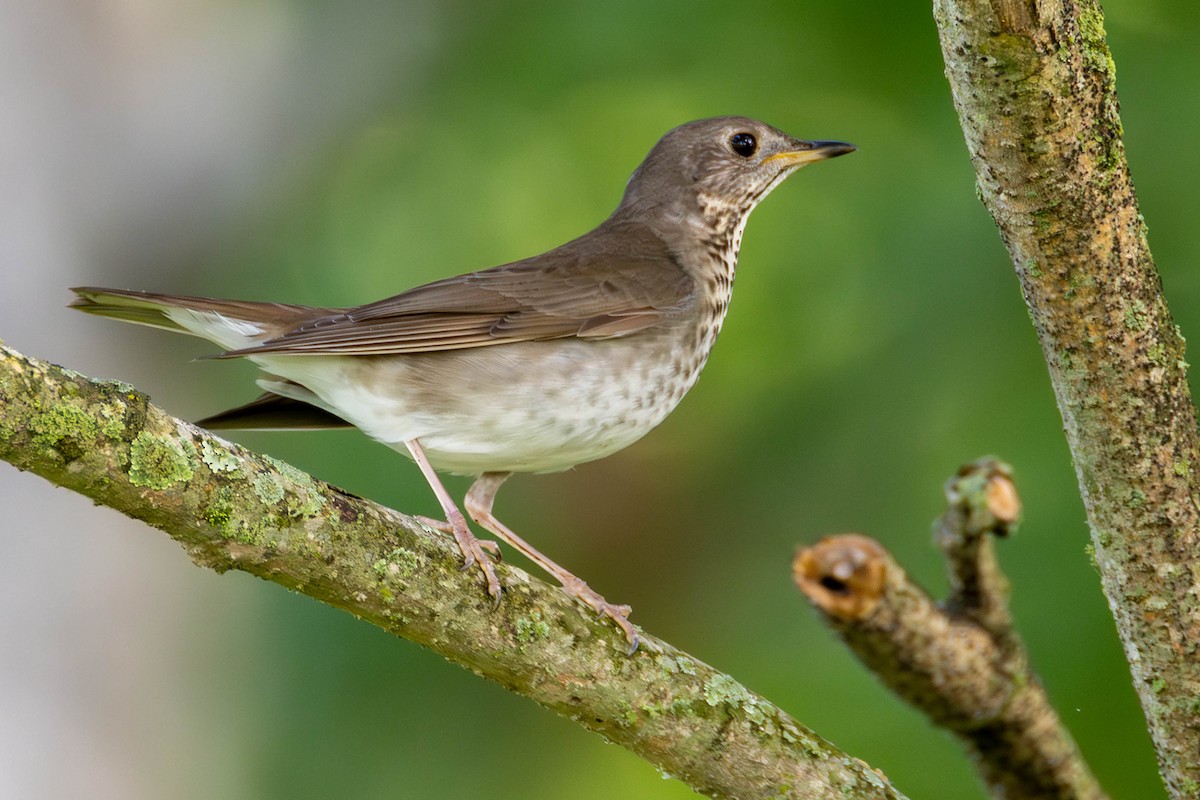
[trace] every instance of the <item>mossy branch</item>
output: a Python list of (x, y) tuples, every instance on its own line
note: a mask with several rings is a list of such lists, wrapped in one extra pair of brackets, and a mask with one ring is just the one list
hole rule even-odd
[(160, 529), (181, 544), (195, 563), (220, 571), (238, 569), (306, 594), (426, 647), (603, 735), (711, 798), (903, 798), (881, 774), (840, 751), (729, 676), (647, 634), (631, 658), (623, 635), (554, 588), (513, 567), (499, 565), (505, 594), (495, 608), (475, 570), (463, 571), (451, 538), (425, 528), (413, 518), (346, 493), (275, 459), (254, 453), (166, 414), (130, 385), (97, 381), (0, 346), (0, 458)]
[(1167, 308), (1126, 163), (1115, 86), (1115, 73), (1098, 0), (934, 0), (934, 11), (953, 97), (977, 176), (978, 189), (1009, 250), (1048, 365), (1090, 523), (1095, 557), (1157, 751), (1161, 774), (1174, 798), (1200, 798), (1200, 543), (1200, 490), (1196, 475), (1200, 460), (1195, 411), (1187, 381), (1184, 341)]

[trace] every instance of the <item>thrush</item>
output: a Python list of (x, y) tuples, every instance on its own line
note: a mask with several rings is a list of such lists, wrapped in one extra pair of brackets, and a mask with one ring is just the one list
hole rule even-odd
[(435, 470), (477, 476), (463, 503), (475, 522), (528, 557), (560, 582), (565, 591), (622, 628), (632, 653), (638, 645), (628, 606), (613, 604), (522, 539), (492, 514), (497, 490), (513, 472), (554, 472), (610, 455), (632, 444), (664, 420), (696, 382), (726, 316), (744, 227), (753, 208), (788, 175), (807, 164), (854, 151), (845, 141), (801, 141), (752, 118), (725, 117), (689, 122), (666, 133), (632, 174), (617, 209), (594, 230), (541, 255), (424, 285), (353, 309), (203, 298), (89, 287), (77, 288), (73, 307), (85, 312), (204, 337), (225, 349), (216, 358), (247, 358), (263, 370), (257, 384), (266, 392), (254, 402), (198, 422), (211, 428), (283, 429), (355, 426), (383, 444), (411, 456), (435, 493), (447, 520), (435, 524), (455, 537), (466, 567), (479, 567), (490, 595), (498, 599), (502, 588), (494, 566), (495, 544), (477, 539)]

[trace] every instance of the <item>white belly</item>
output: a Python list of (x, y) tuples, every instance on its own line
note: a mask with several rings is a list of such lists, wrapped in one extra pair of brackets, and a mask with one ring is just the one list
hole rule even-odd
[(403, 442), (418, 438), (434, 467), (463, 475), (487, 472), (551, 472), (606, 456), (633, 444), (668, 416), (697, 378), (707, 352), (677, 360), (679, 330), (650, 338), (636, 337), (598, 341), (563, 340), (525, 343), (407, 356), (361, 358), (297, 356), (266, 356), (254, 359), (266, 370), (307, 387), (327, 408), (394, 449), (407, 453)]

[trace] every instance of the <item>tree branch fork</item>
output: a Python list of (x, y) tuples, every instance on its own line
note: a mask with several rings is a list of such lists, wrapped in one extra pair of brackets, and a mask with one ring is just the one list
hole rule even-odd
[(877, 541), (857, 533), (830, 537), (798, 552), (792, 567), (797, 586), (853, 652), (891, 691), (961, 739), (994, 798), (1068, 798), (1100, 800), (1106, 796), (1095, 780), (1029, 664), (1028, 655), (1013, 624), (1008, 605), (1009, 585), (995, 558), (994, 539), (1008, 537), (1018, 525), (1021, 507), (1009, 466), (992, 458), (965, 465), (945, 486), (948, 510), (934, 525), (934, 539), (946, 561), (951, 594), (939, 604), (909, 580), (905, 572)]

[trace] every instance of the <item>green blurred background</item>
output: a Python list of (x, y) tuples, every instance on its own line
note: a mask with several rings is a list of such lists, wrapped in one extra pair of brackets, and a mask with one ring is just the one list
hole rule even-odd
[[(737, 677), (843, 748), (881, 769), (912, 798), (984, 797), (956, 743), (887, 694), (822, 627), (788, 579), (792, 549), (828, 533), (858, 531), (880, 538), (934, 595), (946, 585), (928, 531), (942, 509), (941, 482), (963, 462), (992, 453), (1014, 464), (1027, 515), (1018, 536), (1000, 546), (1022, 632), (1052, 699), (1113, 797), (1160, 797), (1152, 752), (1087, 546), (1085, 517), (1044, 365), (1003, 246), (976, 195), (927, 4), (793, 2), (381, 4), (258, 2), (48, 4), (51, 11), (4, 11), (9, 67), (1, 89), (32, 114), (0, 148), (22, 181), (51, 186), (44, 198), (10, 188), (7, 203), (45, 221), (38, 239), (7, 216), (0, 332), (13, 346), (94, 375), (130, 380), (175, 414), (195, 418), (255, 396), (248, 364), (189, 363), (207, 344), (68, 314), (65, 287), (79, 283), (326, 305), (362, 303), (426, 281), (539, 253), (592, 227), (614, 208), (628, 175), (663, 131), (690, 119), (720, 114), (754, 115), (798, 136), (853, 140), (860, 152), (804, 171), (770, 196), (748, 225), (731, 315), (700, 383), (662, 427), (625, 453), (554, 476), (517, 476), (500, 496), (499, 516), (612, 600), (632, 604), (638, 624)], [(197, 571), (170, 542), (0, 465), (4, 503), (30, 515), (3, 536), (9, 652), (0, 659), (0, 699), (24, 698), (29, 707), (0, 719), (0, 784), (34, 797), (82, 786), (93, 797), (685, 798), (692, 792), (621, 749), (410, 644), (272, 584)], [(1130, 161), (1168, 298), (1185, 335), (1200, 331), (1200, 240), (1195, 236), (1200, 10), (1194, 0), (1110, 0), (1106, 6)], [(438, 506), (413, 465), (354, 432), (236, 436), (341, 486), (408, 512), (434, 514)], [(31, 599), (49, 584), (60, 602)]]

